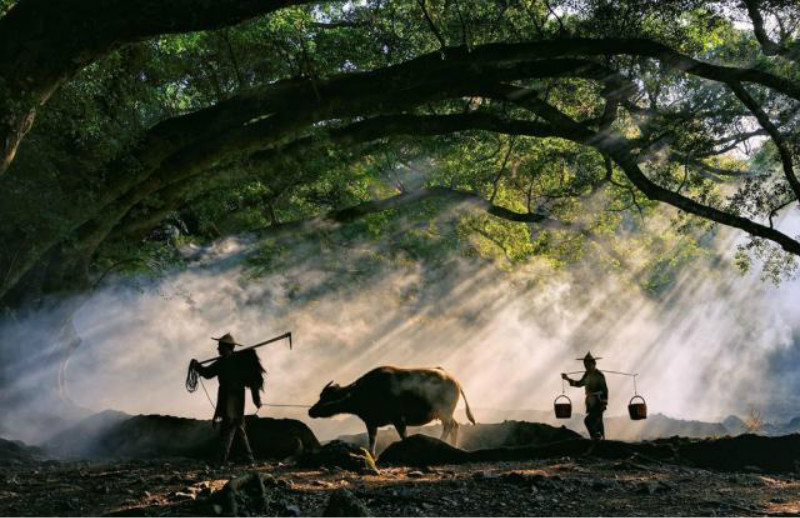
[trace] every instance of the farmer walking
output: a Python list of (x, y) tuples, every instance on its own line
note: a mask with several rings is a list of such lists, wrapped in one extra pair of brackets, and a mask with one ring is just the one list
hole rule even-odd
[(603, 373), (596, 368), (596, 361), (602, 358), (595, 358), (587, 351), (586, 357), (577, 359), (583, 361), (586, 370), (580, 380), (573, 380), (567, 374), (562, 373), (562, 379), (566, 380), (572, 387), (585, 387), (586, 397), (586, 407), (587, 415), (584, 422), (591, 438), (596, 441), (604, 439), (604, 433), (603, 414), (607, 406), (609, 393)]
[(254, 459), (245, 428), (244, 418), (245, 402), (245, 389), (249, 387), (254, 405), (260, 408), (262, 404), (260, 394), (263, 389), (265, 372), (255, 351), (251, 349), (234, 353), (235, 347), (239, 345), (229, 332), (219, 338), (211, 338), (217, 341), (220, 358), (206, 367), (195, 359), (191, 361), (190, 368), (205, 378), (218, 377), (219, 385), (213, 423), (221, 425), (222, 452), (221, 459), (224, 464), (228, 461), (234, 437), (238, 435), (245, 450), (248, 460), (252, 463)]

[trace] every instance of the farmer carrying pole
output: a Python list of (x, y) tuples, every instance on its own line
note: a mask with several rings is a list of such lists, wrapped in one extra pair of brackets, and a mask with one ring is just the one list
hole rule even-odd
[(596, 441), (604, 439), (604, 433), (603, 414), (607, 407), (609, 394), (604, 374), (596, 368), (596, 360), (602, 358), (594, 358), (589, 351), (584, 358), (577, 360), (582, 360), (586, 370), (580, 380), (572, 380), (566, 373), (562, 373), (562, 379), (566, 380), (570, 385), (579, 387), (584, 386), (586, 394), (586, 407), (587, 415), (584, 422), (591, 438)]
[[(196, 379), (194, 372), (205, 378), (219, 377), (218, 394), (213, 423), (221, 425), (222, 452), (221, 459), (223, 463), (227, 462), (235, 435), (239, 435), (250, 463), (255, 462), (246, 432), (244, 421), (245, 397), (245, 389), (249, 387), (254, 405), (260, 408), (262, 404), (260, 393), (263, 389), (265, 372), (253, 347), (234, 352), (235, 347), (240, 346), (229, 332), (221, 337), (212, 339), (218, 342), (219, 357), (201, 363), (192, 358), (187, 386), (191, 390), (189, 380)], [(212, 362), (208, 367), (202, 364)]]

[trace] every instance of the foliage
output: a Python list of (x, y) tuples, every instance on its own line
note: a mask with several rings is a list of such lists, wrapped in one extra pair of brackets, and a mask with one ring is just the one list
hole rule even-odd
[[(687, 262), (713, 252), (715, 230), (703, 219), (665, 210), (632, 183), (626, 172), (599, 150), (576, 141), (470, 129), (437, 135), (398, 134), (349, 145), (323, 145), (336, 131), (364, 119), (360, 115), (326, 118), (289, 130), (274, 142), (213, 160), (181, 184), (158, 186), (121, 211), (101, 240), (86, 239), (103, 220), (74, 229), (67, 224), (78, 211), (102, 201), (109, 192), (108, 177), (128, 167), (133, 175), (147, 166), (136, 153), (159, 124), (251, 98), (275, 86), (309, 79), (313, 86), (344, 73), (383, 70), (434, 51), (446, 56), (452, 47), (572, 38), (643, 37), (695, 58), (714, 63), (744, 64), (797, 82), (800, 69), (791, 59), (767, 57), (749, 29), (735, 22), (741, 7), (730, 2), (631, 0), (616, 3), (603, 0), (459, 0), (447, 2), (366, 0), (358, 3), (326, 3), (288, 7), (229, 28), (162, 36), (121, 47), (81, 71), (58, 90), (39, 115), (2, 186), (10, 199), (3, 209), (7, 226), (0, 233), (38, 240), (41, 227), (64, 227), (60, 248), (87, 246), (83, 268), (95, 278), (117, 263), (129, 264), (134, 273), (147, 264), (180, 264), (175, 248), (188, 242), (202, 244), (227, 235), (269, 232), (287, 223), (315, 219), (354, 206), (436, 186), (467, 193), (520, 214), (546, 214), (550, 226), (509, 221), (440, 198), (373, 213), (335, 229), (313, 230), (306, 239), (319, 240), (314, 253), (336, 250), (340, 260), (352, 256), (348, 248), (363, 240), (380, 244), (366, 262), (435, 262), (451, 256), (472, 257), (511, 271), (537, 258), (556, 268), (594, 259), (609, 271), (632, 270), (637, 283), (654, 295), (668, 285)], [(591, 62), (615, 70), (638, 90), (617, 108), (607, 128), (628, 138), (650, 181), (702, 204), (762, 221), (794, 195), (781, 171), (779, 151), (771, 140), (737, 137), (755, 129), (754, 120), (726, 85), (689, 75), (641, 55), (589, 56)], [(565, 75), (516, 81), (574, 120), (593, 127), (602, 124), (612, 91), (601, 80)], [(422, 117), (478, 113), (506, 120), (544, 121), (522, 106), (486, 97), (455, 94), (397, 110)], [(754, 238), (743, 245), (736, 261), (746, 270), (753, 259), (763, 265), (765, 276), (776, 280), (793, 271), (796, 259), (769, 240)], [(777, 122), (797, 155), (797, 103), (763, 87), (751, 93)], [(292, 265), (287, 242), (268, 239), (252, 261), (253, 275)], [(781, 21), (779, 39), (788, 49), (796, 37), (798, 12), (790, 7), (772, 7), (764, 13)], [(306, 137), (322, 142), (305, 154), (282, 152), (280, 146)], [(276, 157), (261, 163), (251, 157), (256, 152), (274, 152)], [(215, 135), (207, 135), (189, 153), (210, 146)], [(303, 100), (306, 105), (323, 102), (316, 92)], [(112, 199), (121, 204), (134, 191), (122, 191)], [(0, 16), (14, 3), (0, 0)], [(255, 113), (249, 125), (270, 116)], [(26, 229), (16, 222), (40, 220)], [(389, 104), (378, 113), (395, 113)]]

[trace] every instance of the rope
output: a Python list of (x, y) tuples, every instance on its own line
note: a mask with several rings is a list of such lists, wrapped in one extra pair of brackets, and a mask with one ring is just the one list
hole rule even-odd
[(201, 386), (210, 404), (215, 411), (216, 413), (216, 406), (213, 402), (210, 396), (201, 379), (198, 378)]
[(185, 383), (185, 387), (188, 392), (192, 393), (196, 391), (199, 377), (198, 372), (190, 366), (188, 370)]
[[(214, 410), (216, 410), (216, 406), (210, 396), (202, 380), (198, 375), (197, 371), (190, 368), (188, 372), (185, 385), (188, 392), (192, 393), (197, 390), (198, 382), (204, 393), (209, 403)], [(311, 408), (311, 405), (284, 404), (270, 403), (263, 403), (262, 406), (273, 407), (296, 408)], [(259, 412), (256, 409), (256, 414)]]

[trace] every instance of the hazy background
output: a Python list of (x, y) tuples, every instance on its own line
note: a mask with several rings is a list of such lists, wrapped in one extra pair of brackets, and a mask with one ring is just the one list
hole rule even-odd
[[(209, 418), (214, 413), (201, 389), (190, 395), (183, 387), (189, 359), (216, 356), (215, 343), (209, 338), (231, 331), (240, 343), (251, 344), (290, 330), (294, 336), (294, 351), (284, 341), (259, 349), (268, 374), (265, 402), (313, 405), (321, 388), (331, 379), (346, 385), (375, 365), (442, 366), (460, 380), (479, 422), (517, 416), (520, 410), (549, 410), (562, 388), (559, 373), (583, 368), (576, 359), (590, 350), (601, 359), (599, 368), (639, 373), (639, 392), (646, 397), (651, 412), (687, 419), (714, 420), (756, 409), (769, 419), (788, 419), (799, 414), (795, 370), (800, 361), (797, 339), (800, 328), (800, 281), (786, 281), (778, 286), (760, 280), (758, 271), (742, 276), (730, 263), (730, 254), (697, 261), (683, 269), (672, 287), (656, 296), (642, 293), (634, 284), (592, 269), (591, 263), (543, 276), (537, 263), (511, 273), (455, 258), (433, 272), (414, 264), (387, 268), (364, 282), (336, 283), (343, 271), (329, 268), (309, 254), (286, 271), (254, 279), (243, 266), (243, 257), (254, 247), (252, 238), (224, 239), (207, 249), (186, 250), (196, 257), (189, 267), (158, 280), (115, 281), (80, 303), (73, 322), (82, 344), (72, 353), (66, 374), (68, 396), (76, 405), (95, 411), (111, 408), (125, 412)], [(36, 387), (53, 386), (54, 369), (36, 360), (55, 353), (49, 336), (37, 334), (54, 315), (44, 312), (25, 320), (4, 322), (6, 376), (15, 378), (12, 390), (22, 394), (46, 394)], [(59, 402), (25, 396), (25, 404), (5, 411), (0, 418), (6, 435), (34, 441), (44, 439), (49, 431), (25, 420), (28, 413)], [(261, 415), (301, 418), (323, 439), (364, 429), (357, 419), (310, 420), (303, 409), (264, 408)], [(623, 414), (634, 389), (630, 378), (608, 375), (611, 397), (609, 415)], [(715, 239), (718, 250), (733, 250), (737, 235), (724, 231)], [(349, 249), (351, 268), (358, 268), (358, 255), (371, 253), (371, 246)], [(578, 411), (582, 410), (582, 389), (567, 389)], [(213, 399), (216, 393), (216, 381), (204, 382)], [(462, 402), (456, 417), (465, 422)], [(529, 282), (534, 269), (539, 282)]]

